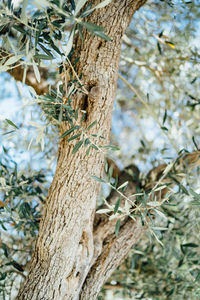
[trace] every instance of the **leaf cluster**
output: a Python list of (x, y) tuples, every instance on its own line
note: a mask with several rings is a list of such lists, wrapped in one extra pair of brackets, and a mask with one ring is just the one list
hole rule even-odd
[(41, 184), (44, 184), (46, 180), (44, 174), (35, 172), (35, 174), (28, 174), (26, 175), (18, 170), (18, 165), (10, 156), (7, 150), (4, 147), (4, 152), (0, 158), (0, 224), (2, 233), (0, 247), (1, 258), (0, 271), (0, 294), (3, 300), (12, 292), (12, 284), (10, 285), (18, 273), (24, 271), (22, 264), (24, 264), (29, 257), (32, 247), (31, 245), (38, 231), (39, 224), (44, 198), (45, 191)]
[[(94, 24), (84, 21), (84, 19), (94, 12), (95, 9), (101, 8), (109, 4), (110, 0), (105, 0), (94, 8), (90, 2), (88, 5), (84, 6), (87, 1), (79, 0), (77, 3), (73, 0), (64, 1), (60, 0), (44, 0), (40, 1), (36, 0), (29, 9), (27, 1), (23, 1), (22, 5), (17, 8), (13, 7), (11, 0), (3, 2), (0, 6), (0, 15), (1, 19), (0, 24), (0, 35), (2, 38), (2, 42), (1, 46), (4, 51), (0, 69), (2, 71), (6, 71), (21, 64), (25, 66), (33, 66), (35, 75), (39, 83), (40, 81), (40, 77), (38, 67), (44, 61), (46, 65), (53, 60), (58, 60), (62, 61), (64, 57), (67, 57), (72, 49), (73, 44), (73, 40), (75, 33), (79, 33), (83, 42), (84, 42), (83, 33), (84, 28), (93, 34), (98, 36), (103, 39), (109, 41), (109, 37), (104, 32), (104, 28), (98, 26)], [(68, 38), (68, 44), (64, 43)], [(70, 34), (67, 32), (71, 29)]]

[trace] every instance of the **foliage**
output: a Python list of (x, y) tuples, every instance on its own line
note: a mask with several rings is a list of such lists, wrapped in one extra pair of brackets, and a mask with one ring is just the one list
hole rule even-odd
[(137, 299), (198, 299), (200, 294), (200, 288), (199, 253), (200, 249), (199, 244), (199, 223), (200, 217), (199, 212), (200, 198), (199, 194), (194, 197), (186, 197), (177, 192), (171, 201), (162, 206), (162, 210), (165, 214), (165, 219), (158, 221), (159, 226), (167, 227), (167, 230), (159, 232), (159, 238), (163, 244), (163, 248), (147, 237), (132, 250), (128, 258), (115, 272), (105, 286), (109, 286), (115, 291), (115, 295), (119, 294), (131, 299), (134, 297)]
[[(21, 130), (25, 128), (25, 115), (17, 118), (7, 116), (7, 120), (2, 124), (4, 135), (4, 150), (1, 156), (0, 206), (2, 233), (1, 253), (0, 294), (5, 298), (17, 289), (12, 285), (22, 276), (32, 249), (32, 245), (49, 183), (48, 172), (53, 173), (51, 165), (44, 162), (44, 171), (27, 171), (26, 167), (14, 160), (14, 155), (19, 156), (19, 149), (27, 152), (27, 141), (31, 150), (40, 153), (42, 148), (46, 156), (54, 157), (57, 132), (50, 126), (65, 121), (69, 122), (70, 128), (60, 136), (74, 142), (74, 154), (84, 145), (88, 150), (94, 148), (98, 151), (108, 150), (121, 167), (133, 163), (140, 166), (142, 180), (145, 176), (148, 170), (163, 162), (167, 163), (176, 158), (183, 149), (191, 151), (199, 145), (199, 72), (198, 64), (200, 56), (198, 48), (199, 39), (197, 35), (199, 25), (200, 7), (198, 1), (161, 1), (153, 0), (136, 13), (124, 38), (120, 63), (120, 76), (113, 119), (112, 143), (115, 147), (108, 145), (103, 149), (99, 147), (99, 139), (103, 138), (90, 132), (96, 123), (91, 124), (86, 128), (82, 128), (79, 113), (73, 106), (73, 95), (78, 92), (86, 93), (80, 77), (76, 76), (76, 60), (69, 68), (75, 34), (79, 34), (84, 42), (84, 29), (108, 41), (109, 37), (104, 33), (104, 29), (93, 24), (85, 22), (84, 18), (102, 6), (106, 5), (111, 1), (104, 1), (95, 8), (90, 1), (85, 7), (86, 1), (37, 0), (29, 2), (25, 1), (18, 7), (14, 7), (11, 1), (3, 1), (0, 7), (0, 22), (1, 45), (4, 50), (4, 56), (1, 62), (0, 71), (6, 71), (19, 65), (24, 68), (23, 82), (25, 82), (28, 67), (32, 67), (37, 81), (41, 82), (40, 67), (46, 67), (50, 69), (48, 80), (53, 85), (45, 95), (39, 97), (31, 88), (32, 99), (40, 104), (41, 111), (33, 109), (40, 123), (32, 122), (35, 129), (36, 143), (29, 137), (21, 144)], [(161, 205), (149, 224), (149, 235), (140, 242), (127, 259), (115, 272), (102, 293), (103, 300), (108, 286), (124, 297), (143, 299), (196, 299), (200, 296), (199, 285), (200, 276), (199, 269), (199, 185), (199, 169), (187, 173), (183, 183), (173, 190), (174, 195)], [(64, 88), (61, 81), (61, 75), (68, 70), (67, 87), (68, 95), (63, 102)], [(108, 181), (101, 178), (93, 178), (110, 186), (116, 188), (112, 181), (112, 171), (110, 168)], [(13, 156), (9, 154), (9, 140), (10, 136), (17, 146)], [(121, 213), (120, 196), (115, 206), (110, 208), (115, 215)], [(149, 197), (142, 192), (136, 200), (146, 202)], [(120, 217), (116, 224), (116, 236), (120, 229)], [(26, 113), (32, 104), (20, 108)], [(123, 194), (124, 185), (117, 189)], [(112, 153), (113, 148), (121, 150)], [(20, 87), (19, 92), (26, 91)], [(148, 216), (149, 209), (145, 209)]]
[[(2, 46), (4, 50), (5, 59), (2, 63), (1, 67), (1, 71), (6, 71), (13, 67), (13, 63), (16, 66), (21, 65), (25, 67), (24, 80), (26, 76), (26, 70), (27, 66), (33, 66), (34, 72), (39, 83), (40, 81), (40, 75), (38, 65), (41, 65), (41, 61), (51, 61), (55, 59), (60, 60), (68, 55), (72, 49), (74, 35), (77, 30), (83, 39), (83, 28), (106, 40), (110, 40), (108, 36), (105, 36), (104, 29), (94, 24), (88, 23), (83, 21), (85, 17), (92, 13), (96, 9), (103, 7), (111, 1), (106, 0), (102, 2), (96, 7), (92, 7), (91, 2), (84, 8), (86, 9), (81, 10), (86, 1), (79, 0), (77, 4), (72, 0), (67, 1), (55, 0), (48, 1), (46, 0), (39, 1), (37, 0), (28, 5), (28, 1), (23, 1), (22, 6), (15, 5), (14, 1), (9, 0), (3, 2), (0, 7), (0, 14), (1, 18), (0, 29), (1, 34), (5, 33), (12, 37), (16, 38), (14, 42), (7, 37), (2, 39)], [(13, 56), (10, 52), (11, 48), (16, 54)], [(70, 34), (67, 31), (72, 27)], [(21, 60), (24, 56), (26, 60)]]
[(3, 148), (4, 152), (0, 158), (0, 213), (1, 217), (0, 221), (0, 225), (2, 229), (1, 252), (0, 272), (1, 276), (0, 281), (0, 295), (5, 299), (12, 291), (14, 280), (18, 273), (23, 275), (24, 267), (29, 256), (32, 250), (32, 244), (38, 231), (39, 221), (41, 216), (42, 204), (44, 203), (46, 194), (45, 187), (45, 176), (40, 170), (40, 173), (32, 171), (30, 174), (20, 171), (16, 162), (12, 160), (7, 150)]
[[(153, 0), (149, 5), (141, 9), (136, 15), (127, 31), (122, 50), (120, 65), (121, 74), (128, 80), (129, 86), (120, 81), (117, 95), (118, 105), (116, 109), (117, 117), (113, 116), (113, 131), (116, 136), (122, 152), (116, 158), (126, 164), (132, 161), (137, 164), (145, 171), (148, 165), (156, 166), (159, 160), (167, 162), (175, 156), (177, 152), (184, 148), (190, 150), (199, 147), (198, 129), (199, 117), (199, 97), (198, 93), (199, 83), (198, 75), (199, 53), (196, 28), (200, 12), (198, 1), (174, 1), (164, 4)], [(162, 243), (163, 247), (150, 237), (142, 240), (132, 252), (126, 262), (120, 266), (105, 286), (104, 293), (111, 288), (116, 296), (133, 299), (198, 299), (200, 294), (199, 285), (199, 168), (188, 173), (184, 183), (187, 190), (178, 192), (159, 208), (165, 217), (157, 216), (154, 225), (168, 230), (158, 230), (156, 234)], [(192, 190), (187, 194), (189, 187), (193, 187), (197, 192), (196, 197)], [(134, 86), (135, 92), (131, 91), (130, 86)]]

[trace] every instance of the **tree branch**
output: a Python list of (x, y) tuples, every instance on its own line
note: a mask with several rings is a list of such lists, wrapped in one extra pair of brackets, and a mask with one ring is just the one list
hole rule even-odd
[(80, 299), (96, 299), (97, 296), (103, 284), (109, 277), (116, 268), (124, 259), (127, 255), (131, 248), (138, 242), (140, 238), (143, 234), (145, 230), (141, 223), (140, 218), (135, 221), (131, 219), (127, 219), (127, 220), (124, 224), (120, 229), (119, 235), (116, 238), (115, 234), (111, 234), (105, 239), (101, 254), (98, 258), (95, 263), (92, 267), (84, 283)]
[[(100, 216), (97, 215), (95, 219), (94, 228), (94, 237), (95, 247), (93, 259), (90, 270), (83, 285), (81, 299), (95, 299), (99, 292), (103, 284), (109, 277), (116, 268), (127, 255), (131, 248), (138, 242), (140, 237), (143, 235), (147, 228), (141, 224), (141, 221), (138, 217), (135, 221), (127, 217), (122, 218), (118, 237), (114, 234), (116, 221), (116, 218), (111, 220), (106, 215)], [(200, 151), (193, 151), (195, 152), (185, 154), (180, 158), (177, 161), (175, 165), (175, 171), (179, 172), (183, 170), (183, 168), (192, 168), (200, 165)], [(163, 182), (162, 178), (169, 182), (168, 174), (164, 175), (164, 171), (168, 165), (164, 164), (152, 169), (147, 176), (147, 181), (143, 188), (145, 190), (155, 187), (160, 179), (163, 185)], [(119, 176), (119, 180), (118, 187), (124, 182), (128, 180), (129, 184), (124, 194), (126, 196), (136, 193), (136, 187), (139, 186), (139, 181), (132, 176), (124, 171)], [(110, 195), (107, 199), (108, 204), (115, 204), (117, 199), (119, 196), (116, 191), (112, 190)], [(166, 188), (154, 195), (157, 201), (162, 201), (169, 190), (167, 186)], [(131, 165), (131, 169), (134, 170), (138, 180), (139, 176), (137, 167)], [(132, 198), (133, 202), (134, 198)]]
[[(29, 86), (33, 87), (38, 95), (41, 95), (45, 93), (48, 93), (48, 88), (49, 86), (47, 82), (48, 76), (48, 69), (46, 68), (39, 68), (41, 79), (40, 83), (39, 84), (35, 76), (33, 68), (33, 67), (28, 66), (25, 80), (25, 84), (27, 84)], [(7, 72), (17, 81), (23, 82), (23, 78), (25, 69), (24, 70), (23, 65), (19, 65), (17, 66), (13, 65)], [(7, 55), (9, 54), (5, 51), (6, 50), (0, 49), (0, 62), (2, 61), (6, 62), (5, 61), (13, 55), (11, 54)]]
[[(165, 188), (158, 192), (154, 193), (154, 197), (156, 197), (157, 201), (162, 201), (169, 190), (170, 187), (170, 189), (183, 179), (184, 178), (179, 176), (180, 172), (182, 175), (186, 173), (187, 173), (187, 171), (196, 167), (200, 165), (200, 150), (197, 150), (197, 151), (185, 153), (176, 160), (171, 169), (170, 169), (165, 175), (164, 172), (167, 166), (167, 164), (163, 164), (158, 166), (154, 168), (148, 173), (146, 178), (146, 182), (144, 186), (144, 190), (151, 190), (156, 186), (160, 184), (163, 184), (170, 183), (170, 186)], [(176, 182), (172, 180), (173, 177), (176, 181)]]

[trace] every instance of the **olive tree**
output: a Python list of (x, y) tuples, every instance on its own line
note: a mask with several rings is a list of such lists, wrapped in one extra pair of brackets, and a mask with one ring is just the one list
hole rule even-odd
[[(149, 228), (149, 222), (155, 218), (155, 207), (168, 200), (171, 189), (175, 183), (184, 190), (178, 173), (184, 173), (185, 169), (199, 165), (199, 150), (189, 153), (181, 152), (174, 162), (168, 165), (160, 164), (152, 169), (143, 182), (140, 177), (138, 168), (133, 164), (121, 172), (113, 162), (106, 158), (106, 151), (115, 147), (110, 144), (110, 135), (113, 104), (116, 92), (121, 46), (125, 32), (135, 12), (146, 2), (145, 0), (101, 1), (88, 2), (84, 0), (74, 1), (41, 1), (33, 2), (34, 7), (28, 7), (28, 0), (21, 4), (15, 1), (9, 1), (2, 4), (1, 11), (2, 21), (0, 31), (2, 37), (1, 58), (1, 71), (8, 71), (16, 81), (21, 81), (29, 86), (32, 94), (50, 122), (56, 124), (60, 132), (56, 170), (44, 204), (39, 230), (28, 273), (16, 299), (96, 299), (104, 283), (128, 254), (130, 250), (144, 235)], [(103, 178), (104, 167), (109, 177), (109, 184), (113, 189), (106, 201), (95, 214), (101, 184), (106, 182)], [(52, 66), (58, 73), (57, 80), (49, 83), (49, 70)], [(141, 98), (127, 80), (121, 77), (125, 84)], [(17, 127), (12, 121), (6, 120), (11, 126)], [(159, 35), (158, 42), (162, 41), (162, 34)], [(167, 41), (166, 44), (173, 46), (173, 42)], [(164, 133), (167, 129), (159, 124)], [(29, 8), (30, 15), (25, 14)], [(30, 209), (26, 205), (23, 209)]]

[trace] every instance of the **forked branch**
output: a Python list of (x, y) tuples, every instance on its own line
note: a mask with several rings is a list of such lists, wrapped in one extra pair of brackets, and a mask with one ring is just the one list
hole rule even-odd
[[(111, 219), (107, 216), (100, 217), (97, 215), (95, 219), (94, 228), (94, 237), (95, 247), (94, 256), (89, 273), (88, 274), (84, 283), (81, 295), (81, 299), (95, 299), (97, 296), (103, 284), (128, 254), (131, 248), (136, 244), (147, 229), (147, 226), (142, 225), (140, 217), (133, 220), (128, 217), (122, 218), (119, 234), (117, 237), (114, 232), (115, 230), (116, 219)], [(159, 184), (171, 180), (169, 175), (171, 168), (166, 173), (167, 163), (154, 168), (148, 173), (146, 182), (143, 188), (146, 190), (152, 189)], [(195, 152), (185, 154), (178, 158), (174, 165), (174, 171), (176, 171), (177, 177), (179, 172), (182, 172), (200, 165), (200, 151), (193, 151)], [(135, 178), (130, 181), (131, 177), (129, 175), (125, 176), (124, 170), (119, 176), (120, 185), (128, 179), (130, 182), (125, 193), (126, 196), (136, 193), (136, 187), (139, 183)], [(156, 198), (157, 201), (162, 201), (169, 190), (167, 186), (159, 193), (155, 193), (151, 194)], [(116, 202), (118, 196), (116, 191), (112, 191), (110, 195), (107, 199), (108, 203), (112, 204)], [(135, 166), (131, 169), (138, 170)], [(117, 165), (113, 167), (117, 169)], [(171, 185), (175, 185), (174, 181)]]

